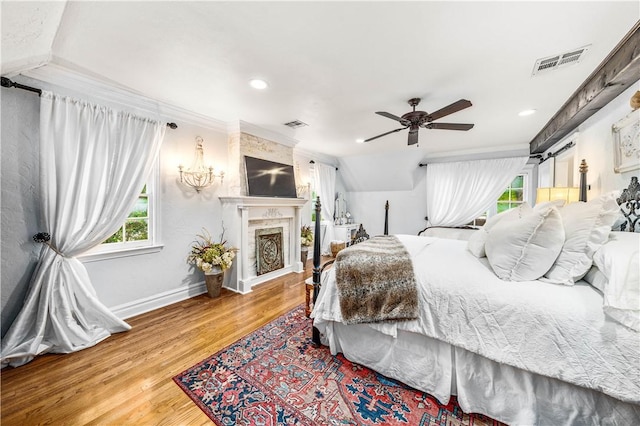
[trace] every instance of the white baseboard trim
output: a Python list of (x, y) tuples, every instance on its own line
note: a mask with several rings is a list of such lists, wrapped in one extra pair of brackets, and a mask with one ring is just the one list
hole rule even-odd
[(202, 281), (191, 285), (168, 291), (134, 301), (115, 306), (109, 309), (122, 320), (138, 315), (178, 302), (182, 301), (207, 292), (205, 283)]

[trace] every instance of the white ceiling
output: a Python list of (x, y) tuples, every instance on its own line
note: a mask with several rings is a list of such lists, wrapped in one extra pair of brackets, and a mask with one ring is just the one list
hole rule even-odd
[[(339, 157), (419, 150), (419, 158), (469, 152), (526, 149), (528, 143), (640, 18), (639, 1), (508, 2), (157, 2), (22, 2), (2, 1), (2, 73), (11, 75), (49, 62), (120, 84), (146, 96), (224, 121), (242, 120), (299, 140), (298, 147)], [(439, 120), (445, 122), (475, 123), (475, 128), (467, 132), (421, 129), (419, 147), (406, 147), (407, 130), (364, 144), (355, 144), (355, 138), (367, 138), (400, 127), (397, 122), (374, 114), (377, 110), (399, 115), (409, 111), (408, 98), (422, 97), (419, 109), (432, 112), (459, 99), (469, 99), (474, 106)], [(535, 60), (586, 45), (592, 46), (580, 64), (532, 77)], [(270, 87), (262, 92), (248, 87), (248, 81), (256, 76), (268, 80)], [(310, 126), (293, 131), (282, 124), (297, 118)], [(535, 115), (523, 118), (517, 112), (531, 108), (538, 109)]]

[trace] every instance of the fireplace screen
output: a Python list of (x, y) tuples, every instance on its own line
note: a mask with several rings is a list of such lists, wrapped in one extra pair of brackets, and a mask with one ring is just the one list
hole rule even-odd
[(261, 275), (284, 267), (283, 248), (282, 240), (283, 232), (283, 227), (259, 229), (255, 230), (256, 246), (256, 267), (257, 275)]

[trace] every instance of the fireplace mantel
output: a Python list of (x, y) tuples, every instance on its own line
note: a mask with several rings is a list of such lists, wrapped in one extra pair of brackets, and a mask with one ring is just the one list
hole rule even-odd
[[(240, 248), (229, 277), (225, 281), (225, 287), (240, 293), (249, 293), (253, 286), (291, 272), (303, 273), (303, 266), (300, 260), (300, 243), (301, 209), (309, 200), (301, 198), (284, 198), (240, 196), (220, 196), (224, 226), (228, 244)], [(256, 226), (270, 227), (274, 224), (284, 227), (283, 251), (285, 255), (285, 267), (262, 275), (257, 275), (255, 265), (255, 249), (254, 244)]]

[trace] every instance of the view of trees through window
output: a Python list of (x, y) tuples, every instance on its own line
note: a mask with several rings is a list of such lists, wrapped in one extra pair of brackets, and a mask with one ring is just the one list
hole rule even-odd
[(524, 175), (518, 175), (511, 183), (499, 198), (497, 202), (497, 214), (502, 212), (518, 206), (524, 202)]
[(143, 241), (148, 239), (149, 225), (149, 201), (147, 191), (147, 186), (145, 185), (141, 192), (135, 205), (132, 211), (124, 222), (123, 226), (104, 242), (104, 244), (113, 243), (120, 243), (134, 241)]
[[(509, 185), (496, 202), (496, 213), (500, 213), (519, 206), (525, 201), (525, 175), (518, 175)], [(485, 212), (467, 225), (470, 226), (483, 226), (485, 223), (489, 212)]]

